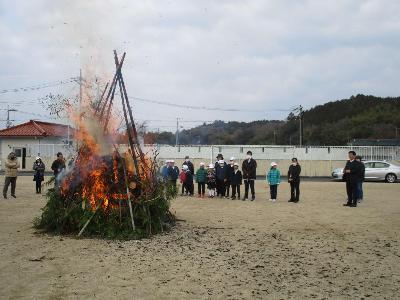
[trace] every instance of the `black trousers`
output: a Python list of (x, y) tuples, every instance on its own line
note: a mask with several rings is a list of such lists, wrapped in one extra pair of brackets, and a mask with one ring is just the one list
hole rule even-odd
[(230, 191), (231, 182), (230, 181), (226, 181), (225, 184), (225, 196), (228, 197), (229, 197)]
[(181, 192), (181, 194), (188, 193), (187, 187), (185, 183), (182, 183)]
[(358, 193), (357, 184), (357, 180), (347, 180), (346, 183), (346, 188), (348, 199), (347, 204), (350, 205), (357, 205), (357, 199)]
[(16, 187), (16, 183), (17, 177), (5, 177), (5, 181), (3, 191), (3, 195), (6, 196), (7, 194), (9, 185), (11, 184), (11, 195), (15, 195)]
[(255, 191), (254, 184), (255, 180), (244, 180), (245, 188), (245, 193), (244, 197), (247, 198), (248, 198), (249, 188), (250, 187), (251, 192), (253, 199), (255, 196)]
[(37, 193), (41, 193), (41, 182), (43, 181), (39, 180), (37, 180), (35, 181), (36, 185), (36, 191)]
[(197, 183), (198, 187), (198, 194), (201, 195), (205, 194), (205, 183)]
[(187, 192), (191, 195), (193, 195), (194, 191), (194, 186), (193, 182), (187, 182), (189, 183), (185, 183), (186, 188)]
[(225, 182), (222, 180), (217, 179), (216, 181), (217, 197), (218, 195), (222, 196), (225, 196)]
[(277, 199), (277, 193), (278, 185), (270, 185), (270, 193), (271, 199)]
[(236, 193), (238, 194), (238, 198), (240, 198), (240, 185), (232, 185), (232, 197), (236, 197)]
[(299, 190), (300, 182), (301, 181), (290, 181), (291, 192), (291, 196), (290, 200), (295, 201), (299, 201), (300, 189)]

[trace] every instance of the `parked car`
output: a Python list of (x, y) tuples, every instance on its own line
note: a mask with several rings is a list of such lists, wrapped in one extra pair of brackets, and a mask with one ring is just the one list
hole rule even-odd
[[(392, 162), (382, 161), (364, 161), (365, 169), (365, 181), (385, 181), (391, 183), (396, 182), (400, 177), (400, 165), (396, 164)], [(343, 168), (338, 168), (332, 171), (332, 178), (335, 180), (343, 180)]]

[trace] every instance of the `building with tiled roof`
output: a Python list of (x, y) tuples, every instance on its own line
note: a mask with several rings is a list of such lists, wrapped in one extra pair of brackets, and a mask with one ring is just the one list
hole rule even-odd
[(10, 152), (14, 151), (20, 161), (21, 169), (31, 170), (33, 162), (38, 155), (50, 162), (54, 157), (56, 153), (60, 151), (68, 155), (68, 153), (72, 147), (74, 130), (71, 126), (61, 124), (30, 120), (30, 121), (8, 128), (0, 130), (0, 161), (4, 161)]

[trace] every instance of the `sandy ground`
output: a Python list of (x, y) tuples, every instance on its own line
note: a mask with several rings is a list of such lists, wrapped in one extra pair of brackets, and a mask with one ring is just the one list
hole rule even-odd
[(92, 239), (81, 239), (37, 234), (32, 227), (32, 219), (39, 214), (46, 199), (33, 193), (34, 187), (30, 177), (19, 177), (18, 182), (17, 199), (0, 200), (0, 299), (62, 299), (66, 298), (133, 299), (306, 299), (400, 299), (400, 184), (370, 183), (365, 184), (365, 201), (357, 208), (341, 207), (345, 197), (344, 184), (332, 182), (302, 182), (302, 201), (298, 204), (288, 203), (288, 184), (284, 183), (279, 190), (277, 203), (267, 202), (267, 185), (261, 181), (257, 183), (257, 199), (253, 202), (234, 201), (223, 199), (178, 198), (173, 203), (172, 207), (180, 221), (173, 231), (147, 240), (122, 242)]

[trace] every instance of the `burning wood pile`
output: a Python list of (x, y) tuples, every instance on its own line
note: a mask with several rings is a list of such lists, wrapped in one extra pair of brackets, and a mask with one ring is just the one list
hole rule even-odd
[[(156, 161), (157, 153), (152, 153), (152, 157), (144, 154), (140, 146), (133, 116), (121, 70), (125, 59), (125, 52), (120, 60), (115, 50), (114, 56), (116, 71), (111, 84), (107, 84), (99, 101), (78, 109), (80, 113), (75, 113), (74, 120), (77, 126), (75, 137), (78, 145), (77, 155), (74, 161), (60, 177), (55, 179), (57, 183), (55, 188), (49, 190), (47, 203), (40, 218), (35, 221), (35, 226), (45, 231), (66, 234), (74, 234), (90, 236), (100, 236), (112, 238), (139, 238), (161, 232), (172, 225), (175, 217), (169, 212), (169, 201), (175, 196), (175, 190), (166, 186), (158, 175), (159, 171)], [(120, 144), (116, 135), (115, 120), (112, 111), (117, 88), (118, 89), (122, 104), (123, 120), (126, 126), (127, 144)]]

